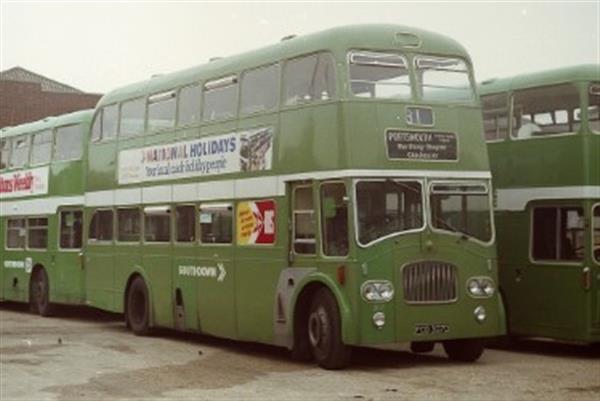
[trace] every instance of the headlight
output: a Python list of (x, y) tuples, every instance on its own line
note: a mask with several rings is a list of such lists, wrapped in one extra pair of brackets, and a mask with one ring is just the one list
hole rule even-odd
[(471, 277), (467, 282), (467, 290), (470, 295), (476, 298), (484, 298), (491, 297), (495, 292), (495, 287), (494, 283), (492, 279), (487, 277)]
[(376, 303), (381, 302), (388, 302), (392, 300), (394, 293), (394, 289), (393, 285), (390, 281), (384, 280), (382, 281), (367, 281), (362, 285), (361, 290), (361, 294), (364, 300), (368, 302)]

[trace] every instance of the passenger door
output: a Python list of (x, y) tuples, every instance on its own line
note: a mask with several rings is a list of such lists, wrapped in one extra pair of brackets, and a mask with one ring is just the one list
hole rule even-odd
[(55, 257), (56, 265), (60, 274), (58, 282), (59, 291), (64, 294), (66, 302), (79, 304), (83, 302), (85, 298), (84, 275), (84, 270), (82, 248), (83, 226), (83, 211), (79, 208), (65, 208), (59, 210), (58, 229), (58, 250)]

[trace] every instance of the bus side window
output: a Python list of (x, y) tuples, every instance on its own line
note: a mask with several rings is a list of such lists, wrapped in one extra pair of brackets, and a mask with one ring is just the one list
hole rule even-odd
[(201, 109), (202, 87), (199, 83), (195, 85), (192, 85), (181, 88), (178, 98), (178, 111), (177, 126), (183, 126), (199, 123), (201, 119)]
[(323, 249), (323, 253), (328, 256), (347, 256), (349, 246), (348, 237), (348, 221), (347, 198), (345, 184), (340, 182), (338, 183), (327, 183), (322, 185), (321, 190), (321, 202)]
[(124, 242), (139, 242), (141, 233), (141, 221), (139, 208), (119, 208), (117, 211), (117, 241)]
[(30, 163), (32, 165), (46, 164), (46, 163), (50, 162), (52, 154), (53, 138), (53, 132), (50, 130), (45, 130), (37, 133), (33, 135), (32, 142), (31, 158)]
[(283, 82), (284, 88), (284, 105), (290, 106), (318, 101), (325, 101), (335, 97), (335, 63), (333, 57), (327, 53), (319, 53), (290, 60), (286, 63)]
[(8, 167), (9, 161), (10, 147), (11, 143), (9, 139), (0, 139), (0, 170), (4, 170)]
[(98, 210), (94, 212), (90, 225), (89, 230), (89, 234), (88, 238), (91, 240), (102, 241), (112, 241), (113, 237), (113, 210)]
[(95, 114), (92, 129), (90, 142), (98, 142), (102, 137), (102, 121), (103, 109), (99, 109), (97, 113)]
[(231, 204), (206, 204), (200, 206), (199, 213), (201, 235), (200, 236), (200, 242), (204, 244), (228, 244), (232, 243), (233, 233), (233, 209)]
[(228, 119), (236, 116), (237, 108), (238, 81), (236, 76), (232, 75), (205, 83), (204, 88), (203, 117), (203, 121), (212, 121)]
[(171, 209), (167, 206), (153, 206), (144, 208), (144, 240), (147, 242), (170, 242), (170, 230), (171, 222), (170, 224)]
[(30, 140), (29, 135), (23, 135), (13, 139), (12, 144), (12, 149), (10, 161), (10, 168), (19, 168), (24, 167), (27, 162), (29, 158), (29, 142)]
[(174, 90), (153, 95), (148, 98), (148, 131), (151, 132), (173, 127), (175, 123), (176, 94)]
[(80, 159), (82, 155), (82, 144), (83, 134), (81, 125), (71, 125), (57, 128), (56, 133), (54, 156), (54, 161), (75, 160)]
[(592, 253), (594, 258), (596, 262), (600, 263), (600, 204), (596, 204), (593, 209), (593, 240), (592, 244), (593, 248)]
[(508, 97), (506, 93), (502, 94), (482, 97), (481, 99), (483, 111), (483, 117), (485, 137), (486, 141), (502, 140), (507, 138), (508, 134)]
[(26, 240), (26, 222), (24, 218), (17, 218), (13, 219), (7, 219), (6, 242), (6, 249), (24, 249)]
[(60, 216), (60, 248), (65, 249), (80, 249), (82, 242), (82, 211), (72, 211), (61, 211)]
[(308, 186), (296, 187), (294, 191), (293, 227), (293, 249), (296, 254), (316, 254), (316, 233), (313, 201), (312, 194), (312, 187)]
[(583, 211), (582, 207), (537, 207), (533, 209), (532, 240), (532, 256), (534, 260), (569, 261), (578, 261), (583, 260), (585, 238)]
[(38, 217), (34, 218), (27, 218), (27, 227), (28, 231), (27, 240), (29, 249), (43, 249), (47, 248), (48, 236), (48, 219), (44, 217)]
[(244, 72), (242, 80), (241, 93), (241, 113), (245, 115), (273, 110), (278, 105), (279, 91), (279, 65), (275, 64), (266, 67), (262, 67), (252, 70)]
[(118, 108), (117, 104), (107, 106), (103, 107), (101, 116), (102, 120), (102, 140), (108, 140), (113, 138), (117, 136), (118, 114)]
[(144, 97), (131, 100), (121, 103), (121, 111), (119, 123), (119, 137), (125, 138), (137, 135), (143, 133), (145, 128), (145, 115), (146, 101)]
[(183, 205), (175, 207), (175, 218), (176, 242), (194, 242), (195, 238), (195, 206), (191, 205)]

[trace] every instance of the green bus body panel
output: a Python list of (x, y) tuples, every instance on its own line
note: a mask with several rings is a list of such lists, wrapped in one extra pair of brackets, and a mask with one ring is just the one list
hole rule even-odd
[[(85, 300), (85, 275), (78, 249), (59, 249), (60, 212), (64, 210), (83, 210), (83, 199), (87, 166), (87, 143), (93, 110), (84, 110), (13, 127), (6, 127), (0, 131), (0, 140), (74, 124), (82, 124), (82, 156), (80, 160), (64, 161), (54, 161), (42, 165), (26, 166), (21, 169), (4, 169), (1, 174), (19, 173), (35, 168), (48, 166), (48, 194), (40, 194), (0, 200), (0, 299), (27, 302), (29, 298), (29, 287), (31, 272), (23, 268), (6, 268), (6, 261), (26, 262), (34, 269), (40, 267), (46, 270), (49, 281), (49, 298), (51, 302), (70, 304), (83, 304)], [(42, 250), (18, 250), (6, 249), (6, 215), (18, 217), (48, 217), (48, 229), (47, 248)], [(47, 198), (60, 199), (56, 208), (49, 206), (41, 206)], [(41, 208), (46, 211), (42, 212), (30, 212)]]
[[(589, 343), (600, 342), (600, 265), (592, 256), (591, 210), (594, 205), (600, 202), (600, 198), (583, 198), (575, 194), (570, 197), (567, 191), (561, 198), (534, 197), (520, 210), (495, 210), (498, 245), (500, 282), (507, 308), (509, 330), (512, 335), (536, 336)], [(529, 139), (510, 139), (487, 143), (495, 188), (499, 191), (521, 189), (530, 190), (567, 187), (579, 187), (598, 188), (600, 184), (600, 134), (591, 131), (582, 126), (578, 133)], [(533, 208), (542, 206), (575, 206), (584, 208), (585, 230), (585, 256), (581, 262), (569, 263), (534, 262), (530, 254), (531, 229)], [(518, 90), (565, 84), (572, 84), (579, 90), (582, 110), (588, 105), (587, 92), (589, 83), (600, 81), (600, 65), (583, 65), (483, 82), (478, 88), (481, 96), (505, 93), (510, 94)], [(583, 270), (586, 266), (591, 269), (591, 287), (586, 290), (583, 285)]]

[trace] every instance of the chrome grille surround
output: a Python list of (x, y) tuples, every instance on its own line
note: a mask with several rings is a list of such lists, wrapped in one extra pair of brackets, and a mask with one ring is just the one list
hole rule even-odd
[(447, 262), (435, 261), (420, 261), (407, 264), (401, 268), (405, 302), (412, 304), (424, 304), (447, 303), (455, 302), (457, 299), (457, 287), (458, 279), (456, 266)]

